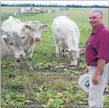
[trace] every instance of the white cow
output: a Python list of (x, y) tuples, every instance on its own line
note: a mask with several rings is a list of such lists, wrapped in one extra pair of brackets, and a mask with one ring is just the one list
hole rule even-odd
[(37, 7), (35, 7), (34, 10), (38, 13), (43, 13), (43, 8)]
[(62, 50), (62, 55), (65, 55), (66, 50), (67, 51), (69, 56), (69, 60), (70, 60), (72, 66), (74, 65), (75, 67), (78, 63), (79, 53), (79, 47), (78, 49), (79, 41), (80, 33), (78, 27), (75, 22), (65, 16), (59, 16), (55, 18), (52, 23), (52, 30), (54, 38), (56, 49), (56, 56), (59, 56), (60, 54), (59, 45), (61, 46)]
[(25, 9), (23, 7), (20, 9), (22, 16), (25, 14)]
[(16, 12), (15, 11), (15, 16), (23, 16), (25, 13), (25, 9), (23, 8), (18, 8)]
[(26, 13), (32, 12), (32, 7), (26, 7), (25, 10)]
[(15, 18), (11, 16), (10, 15), (9, 19), (5, 20), (2, 24), (2, 29), (9, 31), (12, 30), (16, 31), (19, 35), (20, 36), (21, 36), (23, 42), (23, 46), (24, 50), (28, 56), (29, 60), (29, 68), (31, 72), (33, 70), (32, 63), (32, 57), (36, 43), (39, 41), (40, 41), (41, 37), (41, 32), (47, 28), (47, 24), (42, 24), (38, 21), (32, 21), (22, 22)]

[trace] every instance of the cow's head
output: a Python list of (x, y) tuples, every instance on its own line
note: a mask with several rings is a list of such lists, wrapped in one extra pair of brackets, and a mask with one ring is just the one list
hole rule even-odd
[(77, 66), (78, 65), (79, 57), (79, 49), (65, 49), (66, 54), (67, 54), (70, 61), (70, 65), (73, 66)]
[[(24, 25), (23, 30), (22, 31), (24, 35), (21, 37), (26, 39), (27, 37), (28, 36), (32, 38), (34, 42), (39, 41), (40, 41), (41, 37), (41, 32), (47, 28), (49, 26), (46, 24), (42, 24), (38, 21), (27, 21), (29, 22), (25, 22)], [(25, 36), (25, 37), (24, 38), (24, 36)]]
[(25, 56), (25, 52), (23, 50), (22, 44), (22, 40), (19, 35), (15, 32), (12, 31), (8, 32), (10, 31), (6, 32), (3, 32), (2, 35), (2, 41), (1, 39), (2, 44), (4, 44), (7, 48), (11, 56), (14, 56), (14, 58), (18, 59)]

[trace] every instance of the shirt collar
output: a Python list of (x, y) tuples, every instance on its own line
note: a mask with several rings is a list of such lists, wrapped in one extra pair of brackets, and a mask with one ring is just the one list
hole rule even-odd
[(92, 34), (96, 34), (100, 29), (104, 27), (103, 23), (102, 25), (101, 23), (99, 26), (92, 30)]

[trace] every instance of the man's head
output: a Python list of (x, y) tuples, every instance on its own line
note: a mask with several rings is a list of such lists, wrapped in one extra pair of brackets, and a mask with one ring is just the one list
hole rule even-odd
[(98, 26), (98, 25), (102, 23), (103, 16), (103, 12), (101, 8), (93, 8), (90, 10), (89, 17), (89, 21), (90, 25), (94, 28)]

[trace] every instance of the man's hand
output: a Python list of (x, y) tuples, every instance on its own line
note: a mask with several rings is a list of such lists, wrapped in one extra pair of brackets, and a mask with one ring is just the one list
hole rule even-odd
[(88, 68), (86, 68), (85, 67), (84, 72), (88, 72)]
[(95, 84), (99, 84), (100, 80), (100, 75), (98, 74), (94, 74), (93, 78), (92, 79), (92, 83)]

